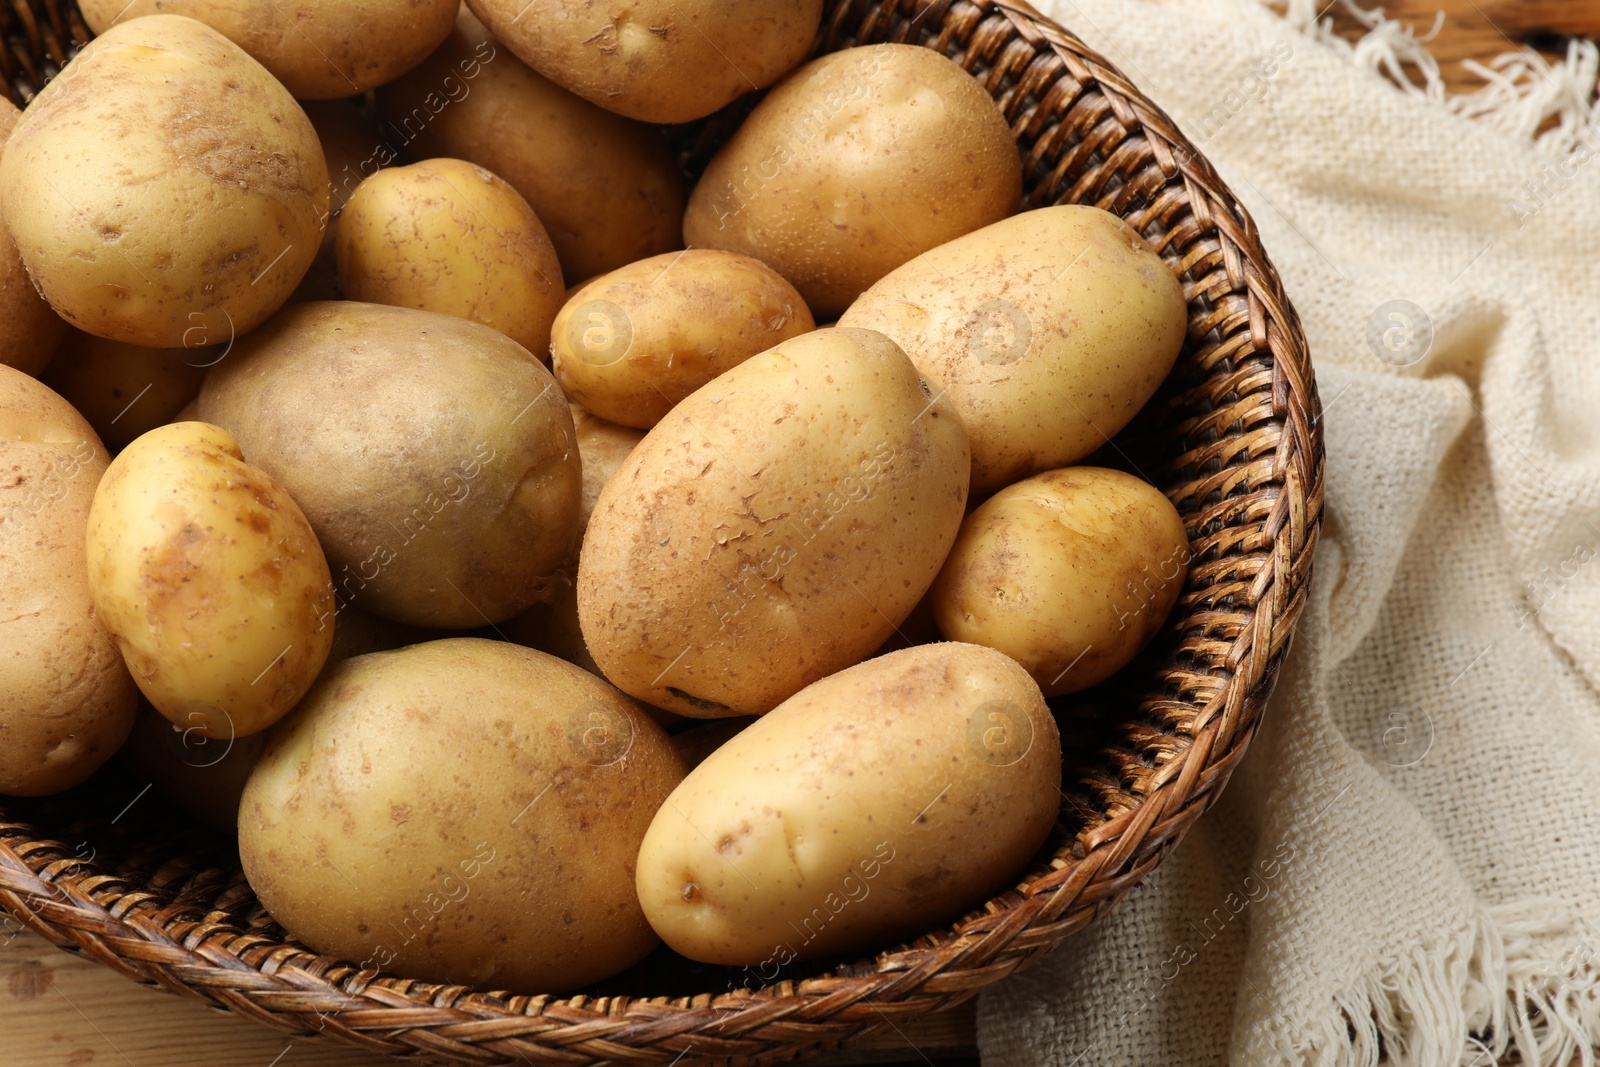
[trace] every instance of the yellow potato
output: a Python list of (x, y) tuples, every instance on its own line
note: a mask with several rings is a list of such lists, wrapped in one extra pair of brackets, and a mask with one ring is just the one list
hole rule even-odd
[(421, 62), (446, 37), (459, 0), (78, 0), (87, 25), (98, 35), (131, 19), (163, 12), (193, 18), (214, 28), (249, 53), (297, 98), (309, 100), (349, 98), (392, 80)]
[(376, 123), (362, 110), (346, 100), (306, 102), (302, 105), (316, 132), (325, 157), (330, 183), (330, 202), (322, 228), (322, 237), (316, 257), (290, 298), (290, 303), (339, 299), (343, 296), (337, 274), (335, 241), (338, 220), (351, 195), (364, 179), (395, 159), (396, 155), (380, 137)]
[(315, 131), (297, 103), (261, 66), (215, 30), (178, 15), (153, 15), (116, 25), (85, 48), (40, 92), (19, 121), (0, 163), (0, 208), (30, 275), (57, 312), (84, 332), (146, 347), (205, 347), (244, 334), (266, 319), (290, 295), (316, 254), (328, 202), (328, 178)]
[(88, 577), (95, 608), (147, 699), (168, 719), (203, 736), (220, 739), (253, 734), (270, 726), (294, 706), (321, 670), (332, 642), (333, 591), (326, 561), (306, 518), (289, 494), (262, 471), (242, 461), (236, 441), (217, 426), (199, 422), (163, 425), (130, 444), (111, 464), (94, 495), (87, 526)]
[(613, 684), (644, 701), (688, 716), (712, 718), (766, 712), (811, 682), (859, 661), (883, 642), (929, 587), (959, 527), (967, 495), (966, 433), (946, 400), (935, 397), (900, 350), (878, 333), (832, 329), (800, 335), (735, 367), (679, 404), (640, 442), (602, 491), (585, 538), (578, 571), (578, 613), (588, 649)]
[(1154, 487), (1132, 475), (1100, 468), (1075, 467), (1037, 475), (1002, 489), (968, 517), (930, 595), (939, 630), (947, 639), (985, 645), (1006, 653), (1021, 664), (1049, 696), (1075, 692), (1105, 680), (1131, 660), (1159, 631), (1181, 593), (1191, 556), (1186, 527), (1171, 502)]
[(566, 401), (547, 370), (528, 351), (494, 330), (458, 317), (343, 300), (296, 305), (238, 344), (210, 373), (201, 391), (199, 414), (233, 433), (246, 457), (286, 488), (308, 515), (334, 569), (337, 601), (413, 625), (460, 629), (503, 621), (547, 597), (577, 548), (582, 469)]
[(598, 108), (533, 72), (502, 47), (464, 6), (446, 43), (415, 70), (377, 93), (386, 136), (415, 158), (447, 157), (470, 160), (506, 180), (525, 198), (543, 224), (557, 252), (568, 282), (582, 280), (652, 255), (679, 248), (684, 201), (682, 179), (674, 157), (658, 131)]
[(628, 117), (654, 123), (681, 123), (704, 117), (747, 92), (767, 87), (801, 62), (811, 45), (821, 21), (822, 0), (561, 0), (541, 5), (536, 17), (525, 17), (529, 0), (467, 0), (474, 12), (524, 61), (549, 79), (598, 105)]
[[(0, 220), (0, 363), (36, 377), (43, 373), (68, 326), (50, 307), (29, 279), (19, 252), (4, 223)], [(0, 95), (0, 159), (20, 112), (8, 100)]]
[(100, 338), (72, 329), (41, 379), (71, 403), (89, 422), (112, 454), (149, 430), (175, 420), (174, 416), (197, 396), (206, 370), (200, 365), (207, 360), (183, 349), (151, 349)]
[(336, 245), (341, 290), (348, 299), (455, 315), (491, 326), (547, 362), (552, 323), (565, 298), (561, 267), (544, 227), (526, 201), (506, 182), (481, 167), (460, 160), (436, 159), (382, 171), (363, 182), (348, 202), (338, 225)]
[(592, 675), (553, 657), (506, 643), (467, 638), (438, 641), (349, 660), (332, 669), (273, 737), (245, 788), (239, 824), (241, 862), (263, 905), (294, 935), (317, 950), (422, 979), (539, 993), (565, 991), (597, 981), (636, 963), (658, 943), (642, 913), (633, 885), (638, 846), (659, 804), (685, 772), (666, 735), (638, 706)]
[(33, 796), (57, 792), (81, 783), (121, 745), (133, 723), (136, 691), (117, 651), (95, 620), (83, 547), (90, 502), (109, 459), (93, 430), (62, 398), (23, 372), (0, 365), (0, 613), (0, 794)]
[(1187, 330), (1187, 304), (1176, 276), (1134, 230), (1111, 213), (1088, 206), (1057, 206), (1026, 212), (931, 250), (883, 278), (842, 315), (840, 325), (879, 330), (900, 344), (921, 372), (953, 401), (972, 437), (972, 492), (980, 496), (1039, 471), (1055, 469), (1083, 459), (1123, 428), (1154, 393), (1175, 363)]
[(942, 55), (919, 46), (885, 44), (838, 51), (808, 63), (773, 88), (712, 160), (692, 193), (684, 220), (684, 239), (690, 246), (731, 250), (758, 258), (791, 282), (820, 320), (835, 318), (862, 292), (884, 275), (924, 251), (1001, 219), (1015, 210), (1021, 194), (1021, 159), (1004, 117), (978, 82)]
[(751, 984), (771, 982), (786, 963), (886, 945), (948, 922), (1007, 887), (1046, 840), (1060, 807), (1061, 751), (1056, 725), (1037, 687), (1014, 661), (987, 648), (949, 643), (911, 648), (863, 663), (810, 685), (725, 743), (691, 771), (658, 812), (639, 850), (637, 886), (646, 918), (672, 949), (694, 960), (744, 966)]
[(597, 278), (580, 288), (561, 308), (549, 337), (553, 370), (566, 395), (606, 420), (648, 430), (687, 395), (747, 358), (816, 327), (809, 310), (794, 288), (766, 265), (737, 253), (692, 249), (645, 259)]

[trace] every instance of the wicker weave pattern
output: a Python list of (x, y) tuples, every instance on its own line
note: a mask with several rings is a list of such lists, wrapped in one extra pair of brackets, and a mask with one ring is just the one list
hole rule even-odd
[[(1090, 923), (1152, 869), (1219, 793), (1252, 738), (1303, 602), (1322, 513), (1323, 454), (1317, 395), (1302, 330), (1246, 212), (1172, 121), (1078, 39), (1019, 4), (989, 0), (829, 0), (818, 51), (888, 40), (927, 45), (960, 62), (999, 101), (1025, 156), (1026, 206), (1085, 201), (1119, 213), (1150, 240), (1182, 278), (1190, 309), (1189, 337), (1177, 369), (1144, 415), (1109, 448), (1168, 492), (1188, 525), (1194, 555), (1187, 586), (1167, 630), (1109, 702), (1117, 726), (1086, 727), (1082, 762), (1069, 765), (1061, 818), (1049, 849), (1021, 884), (954, 926), (868, 959), (763, 989), (728, 992), (730, 972), (686, 968), (708, 993), (640, 998), (620, 991), (660, 992), (660, 984), (632, 972), (606, 984), (613, 995), (557, 998), (483, 994), (361, 972), (288, 943), (245, 886), (232, 846), (192, 826), (140, 815), (107, 824), (125, 799), (114, 776), (51, 803), (0, 801), (0, 905), (56, 945), (84, 953), (140, 982), (157, 985), (294, 1033), (320, 1032), (381, 1053), (484, 1064), (670, 1064), (679, 1059), (755, 1063), (790, 1059), (964, 1000)], [(0, 70), (18, 103), (60, 66), (66, 42), (88, 39), (74, 4), (57, 0), (0, 0)], [(720, 130), (714, 119), (684, 141), (689, 160)], [(1068, 742), (1078, 721), (1070, 707), (1062, 712)]]

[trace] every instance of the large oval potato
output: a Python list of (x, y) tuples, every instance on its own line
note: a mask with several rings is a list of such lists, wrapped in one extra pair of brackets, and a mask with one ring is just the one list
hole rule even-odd
[(534, 72), (500, 45), (464, 5), (451, 34), (439, 49), (411, 73), (378, 91), (379, 109), (397, 143), (415, 158), (444, 157), (470, 160), (506, 180), (525, 198), (546, 228), (570, 284), (637, 260), (680, 247), (684, 197), (682, 178), (670, 149), (659, 132), (590, 104)]
[(695, 768), (660, 808), (639, 850), (637, 884), (646, 918), (671, 948), (695, 960), (758, 969), (751, 981), (771, 982), (786, 962), (887, 945), (953, 919), (1008, 885), (1047, 838), (1060, 806), (1061, 754), (1058, 730), (1037, 686), (1013, 660), (988, 648), (948, 643), (910, 648), (863, 663), (808, 686), (724, 743)]
[(546, 231), (531, 207), (508, 183), (483, 168), (461, 160), (435, 159), (381, 171), (362, 183), (346, 205), (337, 227), (336, 246), (341, 291), (348, 299), (417, 309), (468, 318), (496, 329), (544, 360), (548, 358), (552, 323), (566, 298), (561, 266)]
[(109, 450), (115, 454), (145, 432), (175, 420), (174, 416), (198, 395), (205, 373), (202, 359), (183, 349), (153, 349), (100, 338), (72, 329), (60, 346), (42, 380), (72, 404), (89, 422)]
[(263, 472), (243, 461), (236, 442), (220, 427), (201, 422), (163, 425), (133, 442), (111, 463), (95, 492), (86, 533), (89, 587), (98, 614), (149, 702), (172, 722), (210, 738), (246, 737), (273, 724), (295, 705), (323, 667), (333, 639), (334, 596), (328, 566), (309, 523), (290, 495)]
[(87, 25), (98, 35), (130, 19), (161, 13), (191, 17), (213, 28), (246, 51), (299, 99), (318, 100), (354, 97), (396, 78), (421, 62), (444, 38), (452, 24), (459, 0), (97, 0), (78, 0)]
[(1021, 159), (1007, 124), (991, 98), (973, 78), (941, 54), (919, 46), (885, 44), (838, 51), (808, 63), (773, 88), (714, 157), (692, 193), (684, 220), (684, 240), (691, 246), (736, 251), (762, 260), (794, 284), (816, 316), (824, 320), (838, 316), (859, 294), (890, 271), (928, 249), (996, 221), (1015, 211), (1021, 192)]
[(317, 950), (419, 978), (479, 987), (556, 992), (587, 985), (635, 964), (657, 944), (633, 889), (638, 846), (659, 804), (683, 776), (684, 767), (664, 733), (638, 706), (589, 673), (543, 653), (500, 642), (469, 638), (438, 641), (349, 660), (332, 669), (273, 737), (245, 788), (239, 823), (240, 857), (248, 879), (275, 920)]
[[(22, 258), (4, 222), (0, 220), (0, 363), (37, 377), (44, 371), (68, 326), (48, 304), (28, 277)], [(20, 112), (8, 99), (0, 95), (0, 159)]]
[(32, 278), (56, 312), (87, 333), (148, 347), (201, 347), (225, 341), (255, 328), (287, 299), (316, 255), (328, 204), (328, 177), (315, 131), (299, 105), (261, 66), (218, 32), (189, 18), (153, 14), (114, 26), (84, 49), (36, 97), (20, 119), (0, 163), (0, 208)]
[(714, 250), (692, 249), (645, 259), (595, 279), (575, 292), (556, 317), (550, 338), (552, 367), (567, 396), (606, 420), (647, 430), (690, 393), (751, 356), (815, 328), (815, 322), (797, 291), (770, 267), (748, 257)]
[(811, 682), (859, 661), (882, 643), (928, 589), (958, 530), (967, 497), (965, 431), (945, 399), (935, 396), (892, 342), (870, 331), (831, 329), (800, 335), (735, 367), (674, 407), (624, 462), (600, 494), (579, 561), (577, 604), (588, 651), (614, 685), (651, 704), (698, 718), (764, 713)]
[(823, 0), (561, 0), (541, 4), (536, 16), (527, 18), (528, 0), (467, 0), (478, 17), (525, 62), (551, 80), (595, 104), (628, 117), (654, 123), (685, 123), (708, 115), (745, 93), (768, 86), (803, 61), (820, 24)]
[(921, 371), (951, 398), (972, 435), (972, 493), (980, 496), (1036, 472), (1059, 468), (1082, 459), (1120, 431), (1152, 396), (1177, 360), (1187, 329), (1187, 306), (1176, 276), (1134, 230), (1116, 216), (1097, 208), (1077, 205), (1041, 208), (1010, 218), (925, 253), (886, 276), (860, 297), (840, 319), (841, 325), (878, 330), (897, 341)]
[(116, 750), (130, 731), (137, 693), (119, 654), (95, 617), (83, 547), (91, 499), (109, 460), (93, 429), (62, 398), (20, 370), (0, 365), (0, 794), (34, 796), (58, 792), (81, 783)]
[(582, 471), (566, 400), (539, 359), (494, 329), (460, 318), (401, 308), (345, 301), (297, 304), (245, 339), (210, 373), (200, 393), (199, 416), (230, 430), (248, 459), (281, 483), (305, 510), (334, 567), (337, 601), (413, 625), (464, 628), (502, 621), (540, 601), (568, 564), (577, 545)]

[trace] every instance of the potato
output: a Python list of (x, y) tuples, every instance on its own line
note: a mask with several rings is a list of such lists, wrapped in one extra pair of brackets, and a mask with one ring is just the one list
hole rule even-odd
[(692, 247), (726, 249), (758, 258), (791, 282), (820, 320), (836, 318), (865, 288), (921, 252), (1008, 216), (1021, 196), (1021, 159), (1004, 118), (980, 84), (944, 56), (919, 46), (884, 44), (835, 52), (808, 63), (775, 87), (713, 158), (692, 193), (684, 220), (684, 240)]
[(1187, 330), (1187, 306), (1176, 276), (1134, 230), (1116, 216), (1092, 206), (1058, 206), (1029, 211), (931, 250), (880, 280), (841, 316), (840, 325), (879, 330), (900, 344), (921, 372), (954, 402), (972, 437), (972, 492), (980, 496), (1039, 471), (1062, 467), (1084, 458), (1122, 429), (1151, 397), (1175, 363)]
[(637, 848), (659, 804), (683, 776), (684, 768), (665, 735), (635, 704), (589, 673), (546, 654), (500, 642), (463, 637), (348, 660), (334, 668), (277, 731), (247, 784), (240, 813), (240, 855), (247, 878), (272, 916), (312, 948), (378, 968), (435, 981), (543, 993), (578, 988), (634, 965), (657, 944), (633, 891)]
[(19, 121), (0, 163), (0, 209), (33, 280), (56, 311), (88, 334), (148, 347), (203, 347), (244, 334), (266, 319), (290, 295), (316, 254), (328, 202), (328, 179), (316, 133), (298, 104), (261, 66), (215, 30), (178, 15), (151, 15), (114, 26), (84, 49), (41, 91)]
[(753, 981), (770, 982), (785, 963), (890, 944), (952, 920), (1010, 884), (1046, 840), (1060, 806), (1061, 754), (1058, 730), (1036, 685), (1010, 658), (978, 646), (948, 643), (909, 648), (856, 666), (808, 686), (714, 751), (675, 789), (652, 823), (639, 850), (637, 884), (645, 915), (670, 948), (695, 960), (744, 966)]
[[(36, 377), (44, 371), (68, 326), (50, 307), (29, 278), (17, 247), (4, 223), (0, 220), (0, 365), (10, 366)], [(20, 112), (4, 96), (0, 96), (0, 159)]]
[(585, 285), (562, 306), (549, 338), (553, 370), (566, 395), (603, 418), (624, 425), (648, 430), (687, 395), (747, 358), (816, 327), (810, 312), (795, 289), (767, 266), (746, 256), (713, 250), (692, 249), (646, 259), (611, 272)]
[(456, 315), (495, 328), (542, 359), (548, 359), (552, 323), (564, 301), (565, 287), (556, 253), (535, 212), (509, 184), (481, 167), (460, 160), (437, 159), (382, 171), (363, 182), (350, 199), (337, 228), (336, 248), (341, 290), (349, 299)]
[(378, 106), (396, 145), (416, 158), (451, 157), (476, 163), (509, 182), (529, 203), (547, 230), (570, 284), (679, 246), (684, 203), (683, 181), (672, 153), (659, 132), (596, 107), (533, 72), (505, 50), (464, 6), (446, 43), (413, 72), (378, 91)]
[(330, 181), (330, 200), (316, 257), (290, 298), (290, 303), (343, 298), (337, 274), (335, 241), (338, 220), (349, 199), (364, 178), (395, 158), (395, 152), (380, 138), (375, 121), (348, 100), (306, 102), (302, 105), (316, 132), (324, 154)]
[(684, 400), (649, 433), (602, 490), (585, 538), (578, 573), (578, 612), (587, 647), (608, 678), (631, 696), (688, 716), (710, 718), (763, 713), (812, 682), (860, 660), (883, 642), (929, 587), (959, 527), (966, 498), (966, 433), (946, 400), (934, 396), (903, 354), (879, 333), (832, 329), (801, 335), (737, 366)]
[(822, 0), (559, 0), (541, 5), (536, 17), (524, 18), (529, 0), (467, 0), (476, 15), (527, 64), (556, 83), (598, 105), (628, 117), (654, 123), (684, 123), (710, 114), (747, 92), (768, 86), (803, 61), (820, 27)]
[(109, 459), (93, 430), (61, 397), (19, 370), (0, 365), (0, 794), (36, 796), (62, 791), (82, 782), (119, 747), (134, 722), (136, 691), (120, 656), (97, 622), (90, 594), (83, 546), (90, 502)]
[(200, 396), (200, 417), (229, 429), (248, 458), (284, 486), (304, 508), (334, 568), (337, 601), (413, 625), (459, 629), (502, 621), (537, 603), (570, 562), (577, 544), (582, 471), (566, 401), (547, 370), (527, 350), (485, 325), (422, 311), (346, 301), (298, 304), (240, 343), (208, 376)]
[(459, 0), (98, 0), (78, 0), (85, 20), (95, 33), (104, 35), (111, 26), (160, 12), (193, 18), (215, 29), (250, 54), (298, 99), (317, 100), (353, 97), (396, 78), (418, 64), (443, 40), (450, 28)]
[(1158, 632), (1180, 595), (1191, 556), (1186, 527), (1172, 503), (1154, 487), (1133, 475), (1092, 466), (1046, 472), (1006, 487), (969, 515), (930, 595), (939, 630), (947, 639), (990, 646), (1018, 660), (1049, 697), (1075, 692), (1106, 679), (1130, 661)]
[(72, 404), (91, 424), (110, 452), (115, 453), (147, 431), (167, 423), (197, 395), (206, 371), (199, 364), (207, 361), (182, 349), (152, 349), (99, 338), (71, 329), (42, 380)]
[(327, 563), (306, 518), (289, 494), (262, 471), (244, 462), (234, 439), (218, 426), (196, 422), (159, 426), (132, 443), (111, 463), (94, 494), (86, 534), (89, 588), (97, 612), (149, 702), (172, 722), (209, 738), (243, 737), (271, 726), (295, 705), (321, 670), (332, 642), (333, 591)]

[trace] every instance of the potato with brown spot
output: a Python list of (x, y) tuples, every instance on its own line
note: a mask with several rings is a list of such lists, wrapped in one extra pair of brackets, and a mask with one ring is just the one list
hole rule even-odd
[(116, 25), (85, 47), (37, 96), (19, 121), (0, 163), (0, 210), (34, 282), (59, 315), (89, 334), (148, 347), (204, 347), (244, 335), (284, 303), (316, 255), (328, 202), (328, 177), (315, 130), (286, 89), (235, 44), (200, 22), (174, 15), (152, 15)]
[[(68, 326), (51, 308), (28, 277), (22, 258), (4, 222), (0, 220), (0, 363), (37, 377), (44, 371)], [(0, 95), (0, 159), (14, 126), (21, 114), (11, 102)]]
[(210, 356), (181, 349), (153, 349), (100, 338), (72, 329), (58, 350), (42, 380), (69, 401), (87, 419), (113, 454), (147, 431), (171, 421), (198, 394)]

